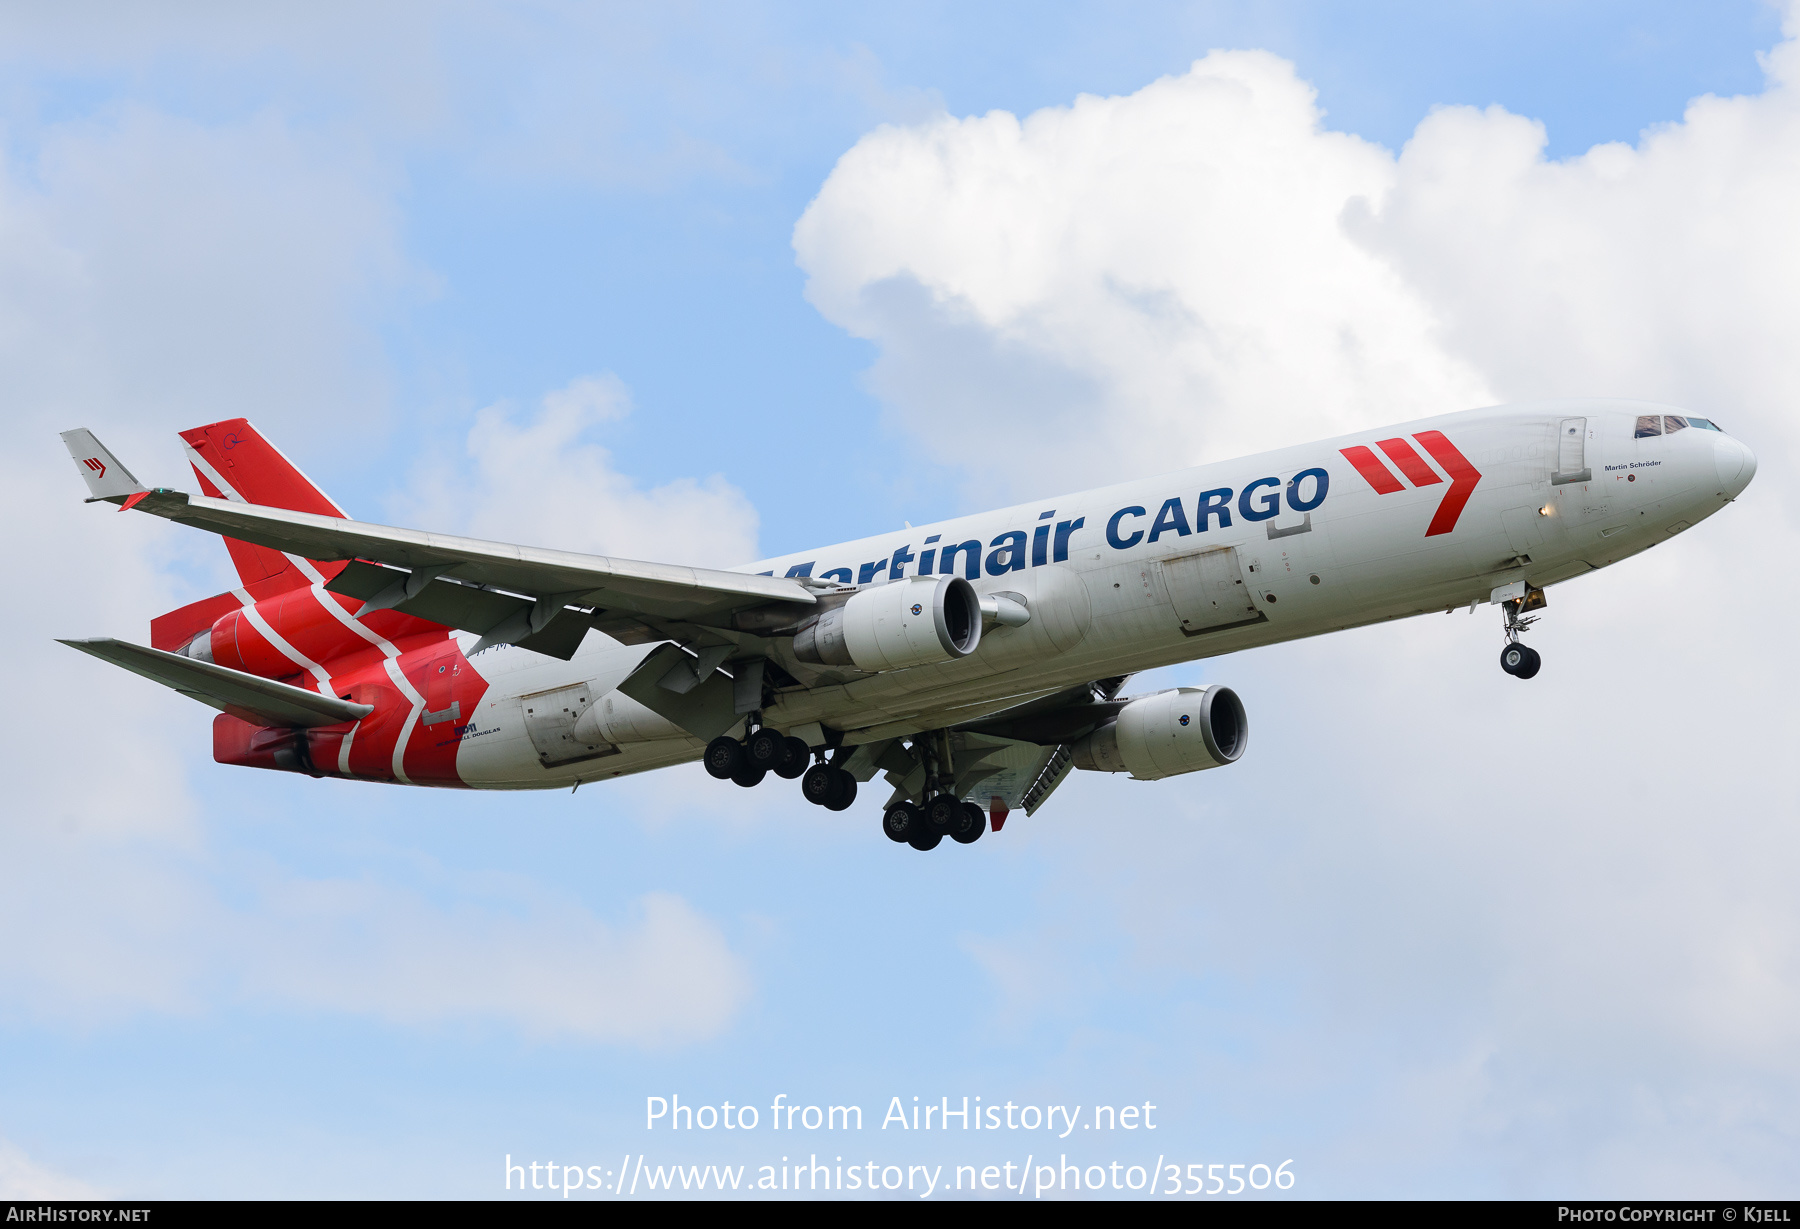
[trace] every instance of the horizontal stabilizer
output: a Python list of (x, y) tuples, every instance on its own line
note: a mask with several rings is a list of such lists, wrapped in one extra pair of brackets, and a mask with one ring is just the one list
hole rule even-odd
[(122, 500), (147, 489), (140, 484), (124, 465), (100, 443), (90, 430), (83, 428), (62, 432), (61, 436), (89, 489), (91, 500)]
[(372, 706), (351, 702), (179, 655), (108, 638), (60, 641), (59, 642), (162, 684), (203, 703), (258, 726), (317, 727), (357, 720), (374, 711)]

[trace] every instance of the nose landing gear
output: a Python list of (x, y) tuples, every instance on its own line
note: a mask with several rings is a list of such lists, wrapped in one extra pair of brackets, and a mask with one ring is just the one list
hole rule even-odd
[(1520, 581), (1524, 586), (1523, 594), (1501, 601), (1507, 643), (1501, 652), (1500, 663), (1503, 672), (1521, 679), (1530, 679), (1537, 674), (1541, 666), (1541, 656), (1534, 650), (1520, 642), (1520, 637), (1539, 617), (1524, 612), (1543, 608), (1547, 604), (1543, 590)]
[(1522, 644), (1513, 643), (1506, 645), (1502, 652), (1500, 661), (1501, 667), (1506, 673), (1522, 679), (1528, 679), (1536, 675), (1541, 665), (1541, 657), (1536, 651)]

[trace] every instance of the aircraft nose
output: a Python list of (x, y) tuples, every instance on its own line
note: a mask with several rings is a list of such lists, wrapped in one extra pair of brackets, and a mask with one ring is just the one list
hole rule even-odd
[(1749, 448), (1740, 441), (1730, 436), (1720, 434), (1714, 441), (1714, 460), (1722, 490), (1730, 498), (1735, 498), (1746, 488), (1756, 472), (1757, 464), (1755, 456)]

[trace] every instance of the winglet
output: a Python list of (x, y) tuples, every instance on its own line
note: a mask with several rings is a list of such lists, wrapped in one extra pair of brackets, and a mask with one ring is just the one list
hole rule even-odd
[(119, 502), (148, 491), (87, 428), (61, 432), (61, 437), (90, 491), (90, 502), (99, 501)]

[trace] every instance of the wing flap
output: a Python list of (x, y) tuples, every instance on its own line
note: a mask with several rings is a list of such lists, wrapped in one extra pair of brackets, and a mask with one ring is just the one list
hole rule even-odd
[[(618, 685), (618, 690), (704, 741), (717, 737), (742, 719), (735, 707), (732, 679), (716, 670), (719, 658), (711, 658), (711, 664), (689, 655), (673, 644), (665, 644), (652, 651), (627, 678)], [(691, 667), (684, 682), (675, 685), (670, 673), (692, 662), (700, 662), (704, 675), (696, 681)]]
[(109, 638), (59, 641), (63, 644), (157, 682), (191, 698), (260, 726), (317, 727), (357, 720), (373, 712), (372, 706), (351, 702), (178, 655)]

